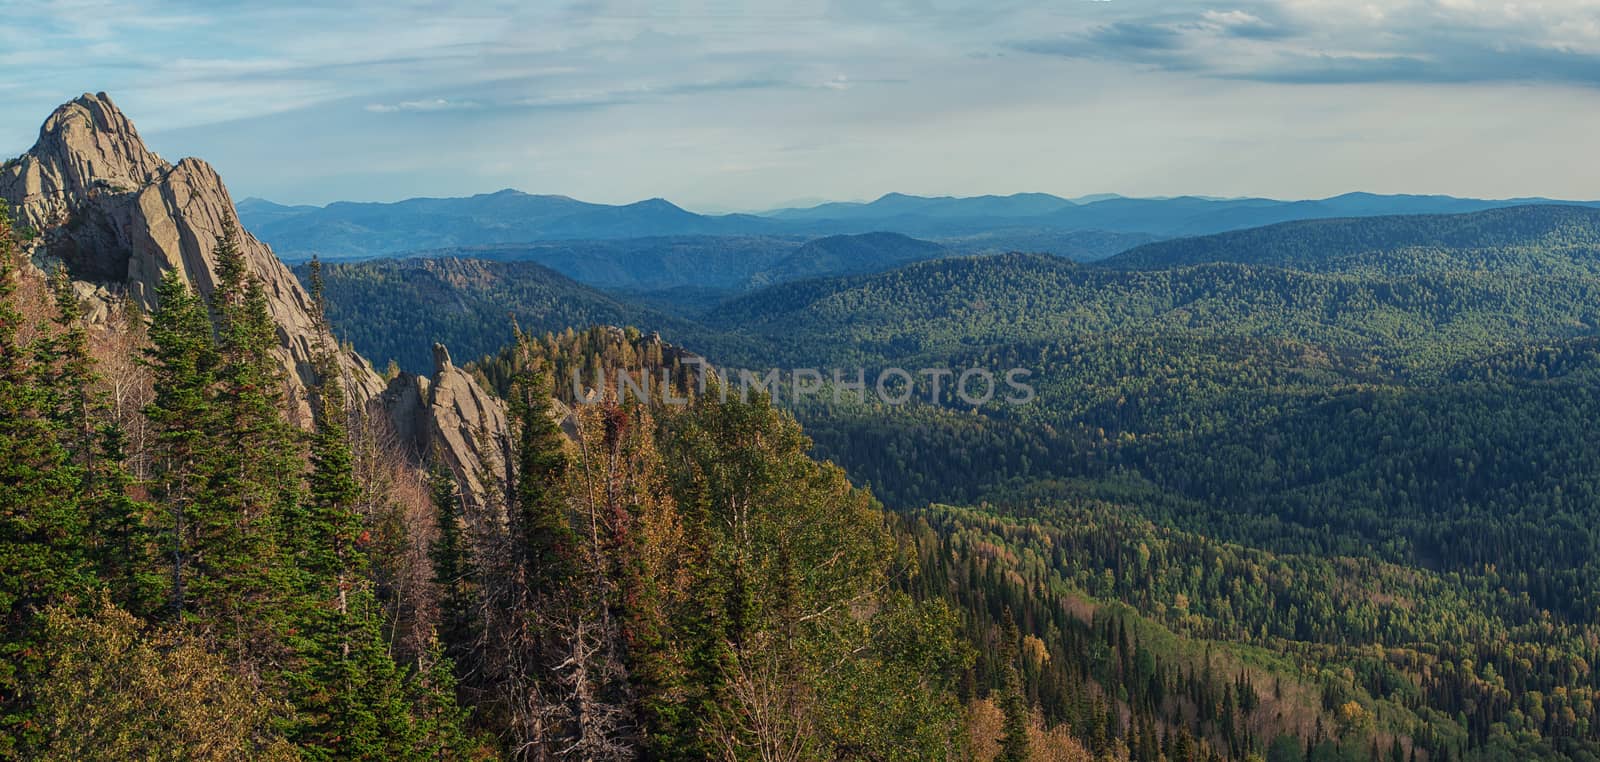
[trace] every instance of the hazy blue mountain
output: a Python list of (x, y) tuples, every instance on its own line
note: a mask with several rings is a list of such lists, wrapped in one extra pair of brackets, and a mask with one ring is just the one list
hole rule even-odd
[(531, 195), (509, 189), (494, 193), (462, 198), (421, 198), (392, 203), (334, 203), (324, 207), (240, 206), (241, 222), (288, 260), (304, 260), (315, 254), (329, 260), (364, 258), (439, 248), (564, 239), (608, 239), (650, 236), (702, 234), (747, 234), (777, 227), (770, 222), (748, 215), (705, 216), (689, 212), (659, 198), (621, 206), (587, 203), (563, 196)]
[(903, 215), (957, 217), (1031, 217), (1048, 214), (1076, 204), (1072, 201), (1044, 193), (1020, 193), (1007, 196), (988, 195), (973, 197), (926, 197), (891, 192), (874, 201), (865, 203), (847, 202), (828, 203), (808, 208), (775, 210), (765, 216), (787, 220), (850, 220), (895, 218)]
[(251, 220), (253, 224), (260, 225), (317, 211), (318, 207), (305, 205), (293, 206), (279, 204), (260, 198), (250, 197), (236, 203), (236, 208), (242, 220)]
[[(467, 198), (421, 198), (392, 203), (336, 203), (323, 207), (290, 207), (252, 199), (239, 207), (243, 224), (287, 260), (303, 260), (316, 253), (329, 260), (389, 256), (421, 250), (558, 240), (609, 240), (671, 236), (785, 236), (813, 238), (835, 235), (889, 232), (938, 241), (1002, 234), (1036, 238), (1043, 233), (1096, 232), (1161, 238), (1208, 234), (1305, 219), (1409, 214), (1452, 214), (1530, 203), (1565, 203), (1536, 199), (1482, 200), (1435, 196), (1385, 196), (1357, 193), (1310, 201), (1188, 196), (1157, 199), (1111, 197), (1082, 204), (1043, 193), (957, 198), (889, 194), (870, 203), (833, 203), (756, 215), (745, 214), (707, 215), (692, 213), (660, 198), (619, 206), (583, 202), (563, 196), (534, 195), (506, 190)], [(1069, 249), (1050, 253), (1089, 260), (1112, 253), (1098, 248), (1078, 255)]]

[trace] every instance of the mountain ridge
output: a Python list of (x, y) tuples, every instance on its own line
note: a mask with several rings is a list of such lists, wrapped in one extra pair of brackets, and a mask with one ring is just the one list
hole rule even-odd
[(596, 204), (558, 195), (539, 195), (507, 189), (457, 198), (417, 198), (394, 202), (336, 202), (323, 206), (285, 206), (263, 201), (242, 207), (242, 222), (288, 259), (361, 259), (451, 247), (530, 243), (555, 240), (607, 240), (684, 235), (827, 237), (833, 235), (891, 232), (938, 242), (980, 236), (1023, 241), (1044, 234), (1099, 232), (1165, 238), (1216, 233), (1302, 219), (1471, 212), (1530, 203), (1600, 206), (1600, 202), (1539, 199), (1486, 200), (1434, 195), (1386, 195), (1358, 192), (1311, 200), (1203, 197), (1137, 198), (1099, 195), (1072, 200), (1041, 193), (963, 197), (928, 197), (892, 192), (870, 202), (830, 202), (803, 209), (781, 209), (758, 214), (698, 214), (658, 197), (620, 205)]

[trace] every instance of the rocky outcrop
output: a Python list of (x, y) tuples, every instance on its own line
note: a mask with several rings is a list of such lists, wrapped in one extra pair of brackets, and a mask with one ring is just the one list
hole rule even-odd
[[(219, 176), (208, 163), (191, 157), (172, 165), (148, 150), (131, 122), (104, 94), (84, 95), (58, 108), (46, 121), (32, 150), (0, 167), (0, 192), (19, 228), (37, 232), (30, 244), (35, 262), (64, 264), (91, 320), (103, 320), (113, 302), (128, 298), (147, 311), (156, 307), (156, 287), (166, 272), (175, 271), (200, 294), (210, 294), (217, 281), (214, 241), (236, 218), (236, 206)], [(349, 351), (339, 357), (345, 389), (372, 414), (391, 423), (402, 446), (419, 463), (437, 453), (457, 475), (470, 495), (481, 498), (486, 488), (479, 475), (499, 470), (507, 434), (505, 405), (483, 390), (470, 375), (454, 367), (445, 348), (437, 346), (434, 379), (404, 373), (386, 386), (361, 356)], [(239, 228), (240, 245), (249, 267), (264, 286), (280, 344), (275, 351), (285, 370), (293, 407), (303, 424), (310, 421), (306, 389), (314, 381), (313, 356), (319, 337), (310, 296), (269, 247)]]
[[(156, 287), (165, 272), (175, 270), (198, 292), (208, 295), (216, 283), (215, 238), (237, 218), (233, 200), (212, 166), (192, 157), (172, 165), (147, 149), (130, 120), (103, 94), (84, 95), (58, 108), (44, 123), (34, 148), (0, 168), (0, 198), (6, 201), (19, 228), (37, 231), (35, 258), (62, 262), (77, 283), (92, 315), (104, 314), (107, 300), (129, 298), (148, 310), (155, 307)], [(296, 406), (304, 413), (306, 385), (313, 380), (312, 354), (318, 337), (309, 295), (266, 245), (240, 229), (240, 245), (253, 272), (263, 283), (280, 334), (278, 351)], [(340, 359), (346, 385), (356, 400), (371, 400), (382, 392), (383, 382), (361, 357), (347, 352)]]
[(488, 487), (483, 483), (487, 474), (503, 471), (507, 446), (507, 412), (503, 402), (485, 391), (470, 374), (454, 366), (444, 345), (434, 344), (434, 372), (431, 378), (403, 372), (391, 381), (382, 396), (382, 405), (398, 438), (416, 460), (438, 457), (452, 470), (469, 495), (484, 496)]

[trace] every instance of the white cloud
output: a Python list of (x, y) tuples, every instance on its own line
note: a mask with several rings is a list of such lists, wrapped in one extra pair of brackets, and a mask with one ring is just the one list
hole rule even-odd
[(373, 103), (364, 107), (366, 111), (374, 113), (422, 112), (431, 112), (480, 108), (482, 104), (472, 101), (454, 101), (441, 98), (412, 100), (389, 104)]

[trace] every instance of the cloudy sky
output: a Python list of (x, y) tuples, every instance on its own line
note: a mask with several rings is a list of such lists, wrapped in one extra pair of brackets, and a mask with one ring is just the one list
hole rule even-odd
[(170, 3), (153, 0), (0, 1), (0, 155), (23, 152), (53, 106), (83, 91), (108, 91), (166, 158), (198, 155), (218, 166), (235, 194), (298, 203), (472, 194), (508, 187), (614, 203), (661, 196), (695, 209), (755, 209), (814, 199), (866, 199), (889, 191), (964, 195), (1011, 192), (1255, 195), (1307, 199), (1353, 190), (1600, 199), (1600, 0), (1485, 2), (1477, 0), (1040, 0), (591, 0), (575, 2), (356, 2), (336, 12), (293, 1)]

